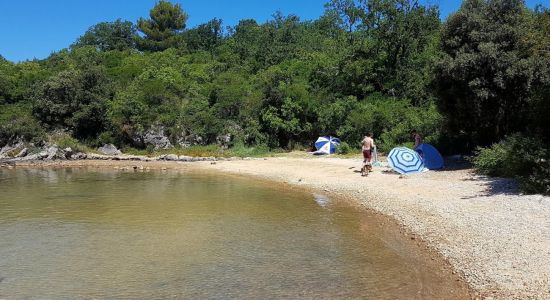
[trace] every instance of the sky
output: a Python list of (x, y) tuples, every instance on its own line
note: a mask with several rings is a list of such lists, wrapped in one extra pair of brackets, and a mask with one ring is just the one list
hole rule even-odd
[[(135, 21), (141, 17), (148, 17), (149, 11), (158, 0), (19, 0), (15, 1), (5, 0), (0, 0), (0, 55), (9, 60), (16, 62), (35, 58), (42, 59), (57, 51), (69, 46), (91, 26), (100, 22), (113, 21), (119, 18), (124, 20)], [(280, 11), (285, 15), (292, 14), (297, 15), (303, 20), (310, 20), (318, 18), (324, 12), (324, 4), (329, 0), (172, 0), (171, 2), (180, 3), (185, 11), (189, 14), (188, 29), (214, 18), (220, 18), (227, 27), (237, 24), (239, 20), (252, 18), (262, 23), (270, 19), (274, 12)], [(420, 0), (425, 4), (439, 5), (442, 20), (459, 8), (461, 0)], [(548, 4), (549, 0), (527, 0), (528, 7), (533, 7), (538, 3)]]

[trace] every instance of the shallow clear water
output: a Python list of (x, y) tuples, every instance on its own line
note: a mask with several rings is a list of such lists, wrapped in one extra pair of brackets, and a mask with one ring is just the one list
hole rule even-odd
[(355, 298), (407, 298), (463, 298), (466, 294), (464, 287), (412, 243), (379, 218), (326, 197), (245, 178), (187, 172), (124, 172), (116, 170), (68, 169), (0, 169), (0, 299), (119, 298)]

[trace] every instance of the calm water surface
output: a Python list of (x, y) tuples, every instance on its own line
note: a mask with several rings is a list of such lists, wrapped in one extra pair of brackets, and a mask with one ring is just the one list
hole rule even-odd
[(404, 237), (372, 215), (325, 197), (243, 178), (190, 172), (124, 172), (116, 170), (68, 169), (0, 169), (0, 299), (134, 298), (141, 299), (177, 298), (195, 299), (256, 298), (317, 298), (456, 299), (466, 297), (466, 289)]

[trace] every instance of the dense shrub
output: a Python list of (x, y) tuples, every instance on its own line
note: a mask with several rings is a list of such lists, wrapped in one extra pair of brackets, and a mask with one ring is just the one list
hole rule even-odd
[(30, 115), (30, 108), (26, 105), (0, 105), (0, 146), (18, 141), (31, 142), (37, 144), (41, 144), (44, 140), (46, 136), (45, 131), (40, 125), (39, 122)]
[(33, 113), (35, 117), (52, 128), (67, 128), (73, 131), (74, 135), (79, 138), (84, 138), (95, 137), (104, 129), (106, 121), (105, 116), (107, 101), (110, 97), (109, 84), (103, 69), (90, 67), (82, 71), (63, 71), (49, 78), (37, 87), (33, 97), (34, 102)]
[(346, 142), (342, 142), (336, 149), (336, 153), (339, 154), (348, 154), (353, 151), (352, 147)]
[(517, 178), (520, 182), (522, 188), (527, 192), (531, 192), (550, 193), (550, 166), (549, 162), (550, 156), (550, 152), (547, 145), (545, 145), (537, 139), (524, 136), (520, 134), (514, 134), (506, 138), (502, 141), (486, 148), (478, 148), (477, 154), (473, 159), (474, 165), (480, 173), (487, 175)]
[(441, 128), (441, 116), (433, 105), (426, 107), (418, 107), (412, 106), (408, 100), (401, 100), (383, 96), (378, 93), (357, 104), (353, 110), (349, 112), (344, 124), (337, 130), (338, 135), (349, 143), (358, 144), (367, 132), (372, 131), (376, 142), (380, 151), (387, 152), (394, 147), (402, 145), (411, 147), (410, 131), (414, 129), (418, 130), (423, 135), (426, 142), (437, 144)]
[(65, 133), (55, 133), (51, 135), (50, 136), (50, 142), (57, 145), (58, 147), (63, 149), (67, 148), (71, 148), (73, 151), (78, 152), (89, 152), (90, 150), (88, 147), (82, 144), (76, 139), (70, 136), (69, 134)]

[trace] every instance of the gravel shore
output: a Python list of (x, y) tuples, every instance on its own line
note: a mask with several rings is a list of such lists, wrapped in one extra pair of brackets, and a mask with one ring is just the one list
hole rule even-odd
[(502, 299), (550, 299), (550, 198), (539, 195), (522, 195), (518, 193), (514, 182), (507, 179), (489, 178), (475, 175), (472, 170), (434, 171), (402, 177), (383, 168), (377, 168), (367, 177), (361, 177), (358, 172), (362, 160), (355, 159), (321, 158), (308, 159), (286, 158), (270, 158), (265, 160), (223, 162), (215, 165), (201, 164), (203, 168), (255, 176), (308, 187), (359, 201), (365, 207), (395, 218), (411, 233), (421, 238), (443, 255), (455, 269), (463, 274), (470, 286), (485, 298)]
[(274, 158), (208, 162), (135, 162), (133, 166), (128, 162), (94, 161), (30, 162), (16, 164), (23, 166), (89, 166), (125, 168), (182, 169), (195, 169), (251, 176), (282, 182), (349, 199), (354, 203), (396, 219), (413, 238), (421, 239), (438, 252), (442, 254), (455, 270), (461, 273), (472, 289), (485, 299), (550, 299), (550, 197), (538, 195), (521, 195), (512, 180), (478, 176), (469, 169), (460, 170), (432, 171), (411, 176), (400, 176), (379, 166), (367, 177), (360, 177), (359, 170), (362, 160), (324, 157), (305, 158), (278, 157)]

